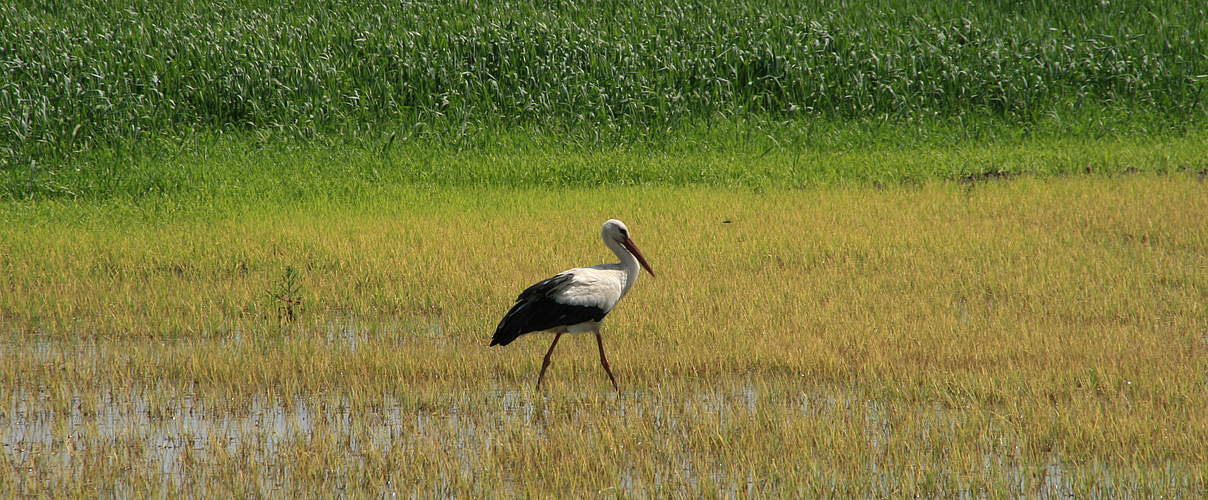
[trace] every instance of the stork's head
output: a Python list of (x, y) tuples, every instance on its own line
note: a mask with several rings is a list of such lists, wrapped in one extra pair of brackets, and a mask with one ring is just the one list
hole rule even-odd
[(655, 275), (644, 257), (631, 238), (628, 228), (622, 221), (614, 219), (610, 219), (603, 224), (601, 236), (606, 242), (615, 242), (621, 245), (633, 255), (647, 272), (653, 276)]
[(603, 224), (602, 233), (603, 238), (620, 243), (629, 237), (629, 231), (627, 227), (622, 221), (615, 219), (610, 219)]

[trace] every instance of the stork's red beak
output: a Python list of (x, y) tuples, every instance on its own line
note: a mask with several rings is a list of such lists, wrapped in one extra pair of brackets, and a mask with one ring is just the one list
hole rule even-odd
[(622, 242), (623, 246), (636, 257), (642, 267), (653, 277), (655, 274), (651, 269), (648, 263), (634, 242), (630, 238), (626, 237)]

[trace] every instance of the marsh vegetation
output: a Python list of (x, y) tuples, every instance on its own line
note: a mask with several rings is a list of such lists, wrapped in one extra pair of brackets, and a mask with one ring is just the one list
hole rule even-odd
[[(216, 220), (132, 221), (115, 226), (90, 207), (43, 204), (12, 211), (0, 234), (4, 322), (0, 440), (7, 492), (77, 492), (209, 491), (216, 494), (345, 492), (356, 495), (450, 493), (627, 495), (674, 491), (708, 495), (786, 493), (1048, 496), (1187, 495), (1203, 489), (1206, 338), (1208, 281), (1205, 185), (1190, 174), (932, 184), (911, 187), (720, 192), (702, 188), (639, 188), (557, 191), (443, 190), (434, 195), (393, 189), (353, 207), (298, 202)], [(595, 219), (622, 209), (660, 274), (636, 287), (605, 327), (621, 392), (617, 395), (600, 372), (589, 337), (570, 337), (559, 353), (544, 394), (530, 389), (545, 343), (526, 338), (503, 350), (486, 348), (490, 331), (521, 285), (570, 265), (602, 260)], [(301, 310), (285, 322), (277, 295), (292, 267)]]

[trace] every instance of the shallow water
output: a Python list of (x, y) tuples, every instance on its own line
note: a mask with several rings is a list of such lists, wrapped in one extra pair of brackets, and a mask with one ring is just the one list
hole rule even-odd
[[(496, 408), (475, 408), (479, 415), (469, 416), (460, 404), (430, 411), (413, 411), (388, 398), (374, 403), (372, 414), (351, 412), (348, 402), (320, 395), (315, 399), (299, 396), (285, 400), (276, 396), (256, 395), (246, 404), (231, 406), (206, 401), (193, 394), (155, 395), (156, 402), (150, 402), (145, 390), (115, 389), (102, 393), (90, 412), (79, 395), (65, 412), (55, 409), (45, 393), (17, 392), (6, 399), (0, 425), (0, 442), (9, 462), (18, 467), (53, 467), (65, 472), (78, 466), (77, 457), (91, 448), (107, 445), (139, 446), (140, 466), (155, 472), (165, 483), (181, 486), (217, 451), (229, 456), (247, 455), (255, 462), (272, 466), (273, 477), (258, 477), (261, 491), (269, 494), (290, 480), (289, 458), (281, 454), (284, 449), (315, 439), (319, 430), (342, 447), (347, 461), (356, 462), (367, 437), (377, 449), (412, 446), (425, 436), (444, 440), (461, 474), (472, 474), (480, 448), (499, 438), (489, 423), (529, 425), (539, 432), (550, 414), (539, 399), (521, 391), (497, 390), (482, 397), (496, 402)], [(668, 408), (663, 398), (630, 393), (616, 398), (612, 407), (617, 418), (646, 418), (654, 428), (673, 434), (690, 423), (682, 421), (683, 410)], [(868, 420), (867, 442), (871, 449), (883, 448), (892, 429), (880, 415), (875, 402), (804, 396), (797, 406), (801, 416), (838, 412), (863, 404)], [(736, 408), (754, 410), (762, 403), (759, 390), (749, 386), (732, 393), (702, 391), (682, 400), (690, 412), (716, 412), (723, 419)], [(1065, 481), (1066, 466), (1054, 462), (1044, 468), (1039, 496), (1064, 499), (1075, 494)], [(632, 471), (624, 472), (616, 488), (624, 495), (648, 494), (659, 489), (662, 479), (656, 476), (650, 484)], [(665, 474), (710, 475), (715, 482), (725, 483), (728, 477), (723, 470), (705, 471), (685, 457), (679, 466), (669, 467)], [(1017, 468), (1013, 473), (1024, 488), (1031, 471), (1004, 461), (1001, 457), (985, 456), (986, 467)], [(730, 485), (730, 494), (758, 494), (754, 477)], [(882, 476), (888, 489), (894, 480), (873, 461), (868, 474)], [(492, 412), (497, 418), (483, 420), (480, 412)], [(963, 497), (973, 497), (972, 492), (953, 492)], [(56, 473), (46, 478), (53, 483)]]
[[(353, 484), (376, 454), (406, 450), (441, 455), (447, 467), (413, 487), (383, 486), (373, 494), (422, 496), (456, 491), (456, 482), (494, 464), (485, 456), (519, 438), (539, 443), (560, 431), (565, 439), (568, 421), (584, 423), (571, 431), (628, 437), (637, 434), (680, 445), (655, 447), (660, 463), (621, 466), (609, 490), (625, 496), (648, 496), (682, 488), (702, 494), (758, 496), (785, 492), (749, 471), (775, 467), (779, 450), (753, 457), (769, 461), (740, 470), (690, 441), (701, 420), (728, 436), (740, 435), (763, 419), (811, 419), (825, 426), (852, 420), (866, 456), (854, 461), (869, 495), (891, 495), (912, 479), (903, 477), (902, 441), (918, 436), (920, 448), (942, 451), (978, 410), (926, 405), (908, 411), (917, 421), (913, 430), (899, 428), (903, 408), (838, 387), (738, 378), (720, 385), (680, 384), (614, 393), (597, 388), (537, 395), (526, 386), (480, 384), (416, 394), (350, 395), (337, 387), (325, 393), (282, 394), (263, 390), (246, 395), (177, 386), (114, 387), (89, 392), (20, 386), (0, 393), (0, 444), (3, 460), (19, 478), (17, 491), (54, 491), (63, 484), (87, 484), (96, 471), (137, 471), (165, 489), (187, 491), (230, 479), (230, 472), (221, 467), (245, 467), (255, 490), (264, 495), (290, 494), (294, 483), (314, 479), (297, 477), (301, 453), (328, 453), (337, 457), (329, 484)], [(985, 476), (1006, 477), (1008, 494), (1051, 498), (1190, 491), (1197, 482), (1184, 468), (1173, 467), (1161, 475), (1168, 483), (1154, 487), (1152, 477), (1138, 477), (1134, 471), (1103, 465), (1070, 463), (1055, 456), (1046, 462), (1021, 462), (1021, 443), (1004, 431), (976, 457)], [(98, 356), (113, 346), (91, 342), (38, 341), (19, 346), (0, 343), (0, 355), (23, 355), (52, 364), (76, 357)], [(354, 350), (383, 341), (383, 331), (345, 321), (328, 324), (321, 341)], [(940, 477), (939, 494), (964, 498), (984, 498), (985, 490), (959, 486), (968, 482), (959, 477)], [(523, 494), (522, 478), (510, 478), (495, 493)], [(115, 484), (109, 491), (121, 496), (140, 496), (147, 488)], [(444, 333), (438, 323), (430, 323), (426, 342), (440, 342)], [(232, 337), (217, 342), (237, 343), (247, 341)]]

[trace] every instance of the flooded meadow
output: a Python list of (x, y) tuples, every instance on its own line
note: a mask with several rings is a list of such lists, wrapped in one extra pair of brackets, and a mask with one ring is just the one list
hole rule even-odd
[[(346, 496), (350, 497), (511, 496), (870, 496), (1098, 498), (1195, 496), (1205, 490), (1208, 332), (1208, 198), (1192, 176), (993, 181), (975, 187), (940, 185), (716, 194), (706, 189), (645, 189), (566, 193), (474, 192), (421, 206), (297, 207), (286, 216), (254, 214), (222, 220), (132, 221), (115, 225), (85, 208), (49, 207), (52, 215), (10, 212), (0, 236), (0, 496)], [(611, 258), (598, 242), (599, 215), (620, 213), (634, 195), (651, 201), (625, 218), (659, 276), (641, 281), (607, 321), (603, 334), (620, 390), (615, 392), (600, 368), (592, 337), (572, 335), (561, 342), (541, 392), (532, 387), (550, 336), (531, 334), (504, 348), (487, 347), (492, 329), (522, 287), (555, 271)], [(533, 216), (508, 219), (487, 205)], [(572, 194), (581, 204), (568, 212), (561, 201)]]

